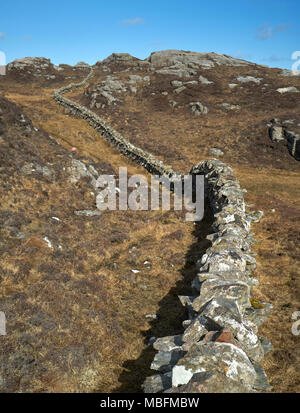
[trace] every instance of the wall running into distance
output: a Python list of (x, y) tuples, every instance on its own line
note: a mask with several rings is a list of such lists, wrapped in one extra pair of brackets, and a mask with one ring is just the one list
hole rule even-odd
[[(206, 237), (211, 241), (211, 245), (203, 256), (199, 258), (196, 267), (197, 274), (192, 283), (194, 296), (179, 296), (180, 301), (187, 308), (187, 320), (184, 321), (182, 334), (157, 338), (152, 345), (157, 352), (151, 365), (156, 374), (146, 378), (143, 384), (144, 391), (149, 393), (166, 392), (198, 393), (217, 392), (247, 392), (266, 391), (270, 389), (266, 375), (260, 363), (266, 353), (272, 350), (272, 345), (268, 340), (258, 335), (258, 328), (266, 319), (272, 308), (271, 304), (259, 302), (252, 297), (252, 288), (259, 281), (251, 275), (256, 266), (255, 258), (251, 254), (251, 246), (255, 240), (250, 230), (251, 222), (259, 222), (262, 212), (246, 212), (244, 197), (244, 193), (235, 177), (232, 169), (221, 161), (213, 159), (200, 162), (191, 169), (190, 174), (205, 176), (205, 194), (214, 215), (212, 228), (214, 232)], [(181, 178), (181, 174), (164, 164), (149, 153), (133, 145), (97, 115), (85, 107), (63, 96), (67, 92), (87, 85), (94, 72), (91, 67), (88, 76), (81, 82), (76, 84), (72, 83), (54, 91), (54, 99), (72, 114), (84, 119), (123, 154), (143, 167), (152, 174)]]

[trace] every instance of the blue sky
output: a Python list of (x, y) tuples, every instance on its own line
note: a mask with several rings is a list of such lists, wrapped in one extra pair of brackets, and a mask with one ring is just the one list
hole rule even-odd
[(26, 56), (38, 56), (49, 57), (54, 64), (65, 63), (74, 64), (81, 60), (91, 64), (103, 59), (113, 52), (126, 52), (143, 59), (155, 50), (174, 49), (222, 53), (273, 67), (291, 68), (292, 63), (291, 56), (294, 51), (300, 50), (300, 0), (241, 0), (237, 1), (165, 0), (117, 0), (111, 1), (93, 0), (79, 1), (75, 0), (27, 1), (1, 1), (0, 8), (0, 50), (6, 54), (7, 62)]

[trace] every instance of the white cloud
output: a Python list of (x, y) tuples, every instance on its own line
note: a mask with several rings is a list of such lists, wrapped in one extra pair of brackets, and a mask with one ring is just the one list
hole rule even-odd
[(145, 20), (144, 19), (140, 17), (135, 17), (137, 18), (128, 19), (121, 21), (121, 25), (130, 26), (136, 25), (143, 24)]
[(262, 40), (266, 40), (272, 38), (278, 33), (280, 33), (288, 30), (291, 26), (291, 25), (282, 23), (277, 25), (278, 26), (273, 27), (268, 23), (263, 23), (256, 31), (256, 38)]

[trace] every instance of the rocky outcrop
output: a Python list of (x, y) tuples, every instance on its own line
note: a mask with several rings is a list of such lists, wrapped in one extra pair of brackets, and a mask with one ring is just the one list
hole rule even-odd
[(195, 115), (204, 115), (208, 113), (208, 108), (200, 102), (191, 102), (189, 105), (191, 112)]
[(278, 120), (274, 118), (270, 121), (269, 134), (270, 138), (273, 142), (277, 142), (282, 141), (285, 139), (283, 126), (279, 124)]
[(189, 78), (197, 74), (197, 71), (193, 69), (184, 67), (185, 66), (179, 65), (173, 65), (175, 66), (167, 67), (163, 67), (165, 68), (155, 70), (156, 73), (166, 75), (176, 76), (179, 78)]
[[(188, 51), (172, 50), (166, 50), (162, 51), (154, 52), (145, 60), (151, 64), (151, 70), (154, 70), (156, 73), (161, 74), (176, 76), (180, 78), (189, 78), (197, 75), (197, 70), (202, 69), (210, 69), (216, 66), (222, 65), (229, 66), (240, 66), (251, 65), (251, 63), (238, 59), (233, 58), (228, 56), (215, 53), (200, 53)], [(202, 77), (199, 78), (200, 82), (204, 84), (208, 84), (213, 83)]]
[(7, 73), (9, 74), (27, 77), (31, 77), (40, 78), (48, 80), (56, 79), (57, 75), (57, 72), (54, 66), (49, 59), (42, 57), (26, 57), (21, 59), (16, 59), (7, 65)]
[(298, 161), (300, 161), (300, 136), (299, 132), (297, 135), (295, 132), (289, 130), (285, 130), (284, 134), (287, 142), (288, 149), (291, 155)]
[[(252, 277), (252, 271), (256, 268), (255, 259), (251, 254), (251, 245), (255, 241), (250, 231), (251, 222), (258, 222), (263, 212), (247, 213), (245, 209), (244, 192), (235, 178), (232, 169), (222, 162), (215, 160), (206, 160), (191, 168), (190, 175), (204, 175), (207, 199), (214, 214), (213, 233), (207, 237), (213, 244), (199, 260), (196, 266), (198, 273), (192, 284), (195, 295), (178, 297), (188, 312), (188, 319), (183, 322), (184, 332), (179, 335), (158, 338), (153, 344), (154, 349), (158, 350), (150, 367), (160, 373), (147, 378), (143, 384), (144, 392), (178, 391), (187, 392), (213, 391), (224, 392), (250, 392), (269, 389), (268, 381), (264, 371), (259, 364), (265, 354), (272, 349), (271, 343), (257, 335), (259, 325), (264, 322), (270, 311), (272, 306), (266, 303), (260, 303), (252, 297), (252, 287), (258, 284), (258, 280)], [(102, 119), (86, 108), (62, 96), (66, 92), (86, 85), (93, 73), (92, 69), (86, 79), (78, 84), (72, 84), (54, 91), (54, 97), (57, 102), (69, 109), (72, 114), (84, 118), (123, 154), (143, 166), (151, 173), (181, 178), (180, 174), (156, 159), (150, 154), (136, 147), (114, 130)]]
[(261, 82), (262, 78), (256, 78), (252, 76), (238, 76), (237, 79), (240, 83), (247, 83), (252, 82), (258, 84), (260, 84), (260, 80)]
[(290, 92), (295, 93), (299, 93), (299, 91), (296, 87), (292, 86), (288, 87), (278, 88), (277, 91), (278, 92), (281, 94)]
[[(288, 130), (286, 125), (282, 124), (279, 119), (275, 118), (270, 120), (269, 129), (269, 135), (270, 139), (274, 142), (286, 141), (289, 153), (298, 161), (300, 160), (300, 134), (298, 131), (299, 127), (296, 127), (297, 131)], [(285, 123), (289, 123), (287, 120)]]
[(238, 66), (242, 66), (251, 65), (251, 63), (245, 61), (240, 59), (236, 59), (229, 56), (219, 54), (215, 53), (200, 53), (188, 51), (172, 50), (166, 50), (162, 51), (154, 52), (145, 60), (157, 67), (165, 66), (172, 67), (177, 67), (181, 66), (186, 68), (197, 69), (201, 68), (208, 69), (217, 65)]
[(139, 60), (128, 53), (113, 53), (101, 62), (102, 64), (117, 63), (122, 63), (135, 62)]
[(284, 77), (299, 76), (300, 74), (300, 70), (295, 70), (295, 71), (287, 69), (283, 69), (280, 73), (279, 75)]
[(199, 78), (199, 82), (204, 85), (212, 84), (214, 83), (213, 81), (209, 81), (208, 79), (203, 76), (200, 75)]
[(81, 61), (77, 63), (77, 65), (76, 63), (74, 67), (80, 67), (84, 66), (85, 67), (90, 67), (88, 66), (90, 65), (85, 62)]
[(49, 67), (52, 65), (49, 59), (42, 57), (26, 57), (24, 58), (16, 59), (7, 65), (8, 72), (9, 71), (15, 69), (24, 69), (29, 67), (27, 66), (35, 66), (36, 69), (45, 69)]
[[(95, 86), (92, 90), (90, 94), (92, 99), (90, 106), (92, 108), (95, 106), (101, 105), (103, 107), (106, 105), (111, 105), (121, 101), (121, 100), (113, 96), (113, 93), (119, 93), (124, 92), (127, 90), (122, 82), (115, 77), (108, 75), (105, 80)], [(104, 103), (98, 103), (100, 97), (104, 98)]]
[(118, 67), (119, 70), (123, 68), (123, 71), (127, 71), (128, 69), (135, 70), (141, 70), (139, 69), (147, 70), (150, 66), (149, 62), (145, 61), (146, 60), (141, 60), (127, 53), (113, 53), (103, 60), (96, 63), (96, 67), (100, 67), (109, 71), (111, 66)]
[(97, 84), (90, 90), (86, 88), (85, 95), (90, 97), (91, 101), (90, 108), (96, 107), (97, 108), (103, 108), (107, 106), (115, 105), (122, 102), (122, 99), (120, 99), (120, 94), (125, 93), (129, 90), (133, 93), (137, 93), (137, 84), (150, 84), (150, 76), (129, 75), (127, 81), (121, 80), (115, 76), (109, 75), (104, 80)]
[(224, 153), (221, 149), (215, 148), (214, 147), (210, 149), (209, 154), (211, 156), (216, 157), (223, 156), (224, 154)]
[(178, 297), (188, 310), (189, 318), (183, 322), (184, 332), (180, 335), (158, 338), (152, 346), (158, 351), (150, 367), (160, 373), (146, 379), (143, 386), (145, 392), (250, 392), (269, 389), (268, 381), (263, 369), (259, 364), (265, 354), (272, 348), (269, 342), (257, 335), (259, 325), (267, 318), (272, 306), (266, 303), (258, 303), (252, 296), (252, 287), (259, 283), (251, 274), (255, 267), (255, 259), (249, 254), (254, 239), (250, 231), (251, 222), (257, 222), (261, 216), (261, 212), (249, 214), (245, 211), (244, 194), (230, 167), (217, 160), (202, 161), (191, 169), (190, 174), (205, 174), (206, 193), (215, 217), (213, 228), (215, 232), (207, 237), (213, 244), (197, 262), (198, 273), (192, 284), (196, 295), (189, 297)]
[(240, 110), (240, 106), (238, 105), (232, 104), (225, 102), (221, 104), (222, 108), (226, 110), (234, 110), (232, 111)]

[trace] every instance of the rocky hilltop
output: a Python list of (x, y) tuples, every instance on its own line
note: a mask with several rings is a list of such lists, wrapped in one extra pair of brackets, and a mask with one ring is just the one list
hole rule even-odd
[[(83, 62), (74, 65), (53, 65), (49, 59), (27, 57), (7, 64), (6, 76), (0, 76), (0, 149), (1, 197), (0, 222), (0, 307), (7, 319), (7, 336), (1, 336), (0, 367), (1, 392), (92, 392), (137, 392), (145, 388), (172, 391), (171, 384), (161, 387), (160, 378), (149, 368), (155, 366), (169, 380), (166, 349), (177, 347), (180, 358), (177, 362), (176, 372), (202, 350), (208, 369), (211, 352), (221, 348), (223, 361), (232, 358), (245, 367), (249, 374), (231, 376), (230, 391), (269, 391), (298, 392), (300, 387), (298, 339), (290, 333), (291, 317), (299, 305), (299, 278), (297, 274), (299, 231), (298, 189), (299, 171), (299, 105), (300, 77), (287, 70), (272, 69), (225, 55), (168, 50), (153, 53), (144, 61), (125, 53), (115, 53), (91, 66)], [(217, 223), (212, 214), (212, 203), (207, 205), (205, 219), (197, 225), (186, 222), (182, 211), (98, 211), (95, 204), (95, 181), (99, 174), (117, 174), (119, 166), (127, 166), (129, 174), (144, 173), (145, 162), (136, 162), (136, 155), (129, 159), (108, 143), (105, 130), (98, 132), (74, 109), (57, 105), (52, 91), (85, 80), (91, 68), (94, 75), (79, 88), (69, 89), (65, 96), (93, 113), (142, 152), (152, 154), (146, 163), (156, 162), (166, 171), (188, 172), (196, 164), (216, 167), (217, 179), (210, 177), (211, 185), (224, 185), (224, 170), (234, 188), (231, 167), (246, 192), (246, 213), (241, 209), (242, 220), (251, 215), (251, 206), (264, 211), (264, 217), (254, 226), (256, 242), (253, 246), (257, 267), (240, 244), (242, 259), (237, 258), (239, 269), (247, 272), (246, 281), (251, 286), (251, 301), (241, 292), (242, 312), (250, 326), (250, 314), (264, 313), (271, 303), (274, 309), (267, 319), (262, 315), (254, 334), (268, 338), (252, 347), (240, 337), (243, 326), (233, 328), (228, 319), (229, 304), (216, 299), (227, 326), (217, 332), (212, 327), (202, 326), (203, 336), (193, 338), (197, 347), (188, 348), (189, 338), (179, 345), (185, 326), (185, 337), (189, 336), (188, 324), (196, 325), (195, 311), (215, 318), (214, 305), (200, 309), (201, 298), (191, 301), (204, 279), (197, 275), (202, 264), (210, 273), (209, 265), (217, 265), (214, 256), (220, 252), (218, 237), (225, 227), (227, 216), (220, 214)], [(173, 385), (182, 385), (180, 391), (226, 391), (228, 383), (220, 361), (218, 370), (211, 375), (196, 376), (188, 383), (175, 379)], [(254, 371), (239, 349), (232, 353), (237, 344), (257, 361), (266, 353), (262, 363), (270, 383), (256, 364)], [(203, 293), (207, 298), (215, 280), (207, 275)], [(215, 203), (223, 202), (217, 189), (213, 189)], [(221, 158), (230, 168), (216, 160), (206, 163), (206, 158)], [(230, 235), (230, 243), (236, 244), (238, 237)], [(268, 339), (274, 345), (271, 353)], [(186, 303), (183, 308), (178, 296)]]
[(177, 68), (180, 66), (184, 67), (188, 67), (196, 69), (202, 68), (207, 69), (214, 67), (216, 65), (234, 66), (238, 66), (251, 65), (251, 63), (240, 59), (236, 59), (232, 57), (225, 55), (214, 53), (200, 53), (188, 51), (168, 50), (164, 50), (166, 51), (154, 52), (145, 60), (152, 64), (156, 67), (171, 67), (173, 66)]
[[(136, 131), (132, 139), (155, 154), (162, 153), (161, 135), (168, 135), (172, 124), (172, 135), (167, 138), (175, 141), (171, 152), (165, 151), (164, 155), (174, 162), (174, 158), (181, 158), (180, 167), (187, 168), (185, 152), (191, 145), (198, 148), (203, 155), (208, 155), (211, 146), (219, 146), (231, 161), (249, 161), (252, 152), (252, 161), (257, 160), (258, 164), (293, 162), (282, 153), (287, 150), (294, 158), (299, 159), (299, 104), (300, 78), (285, 70), (272, 69), (245, 61), (214, 53), (199, 53), (170, 50), (161, 52), (153, 52), (144, 62), (126, 54), (113, 54), (101, 62), (96, 63), (94, 78), (81, 96), (77, 95), (78, 100), (100, 114), (111, 117), (113, 125), (130, 137), (132, 130)], [(269, 137), (270, 120), (278, 117), (278, 122), (290, 132), (289, 140), (285, 134), (280, 144), (273, 144)], [(177, 141), (181, 141), (184, 135), (185, 148), (179, 147)], [(143, 136), (137, 139), (138, 130), (143, 130)], [(225, 127), (227, 136), (223, 136)], [(205, 139), (200, 138), (205, 132)]]

